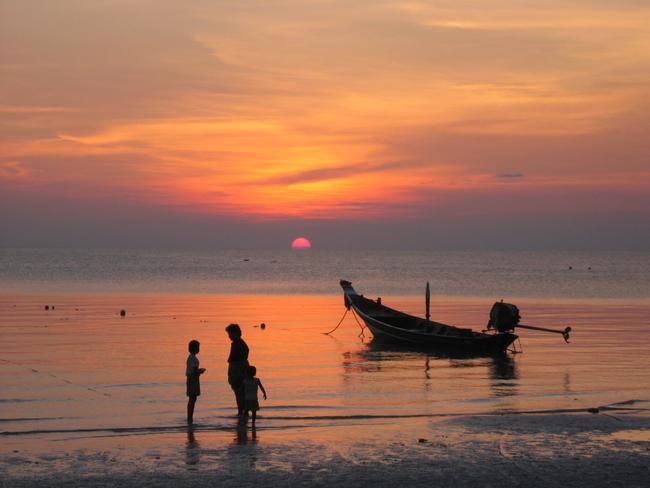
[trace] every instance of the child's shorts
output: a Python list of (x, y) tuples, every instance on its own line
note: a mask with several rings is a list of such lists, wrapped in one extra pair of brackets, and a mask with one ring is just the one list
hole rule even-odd
[(245, 411), (258, 411), (259, 409), (259, 404), (258, 399), (245, 399), (245, 403), (244, 408)]
[(188, 397), (197, 396), (201, 396), (200, 383), (198, 377), (187, 378), (186, 385), (186, 393)]

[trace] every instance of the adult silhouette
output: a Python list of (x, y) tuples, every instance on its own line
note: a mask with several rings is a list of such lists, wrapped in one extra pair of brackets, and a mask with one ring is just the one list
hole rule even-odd
[(249, 364), (248, 361), (249, 349), (247, 345), (241, 337), (242, 333), (238, 324), (230, 324), (225, 329), (231, 341), (230, 353), (228, 359), (229, 366), (228, 369), (228, 381), (235, 395), (239, 417), (244, 414), (244, 388), (243, 384)]

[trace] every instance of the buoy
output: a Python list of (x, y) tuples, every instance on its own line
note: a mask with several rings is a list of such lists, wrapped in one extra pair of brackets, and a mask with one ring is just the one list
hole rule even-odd
[(120, 309), (120, 315), (121, 317), (125, 317), (126, 316), (126, 312), (123, 308), (121, 311)]
[(44, 310), (47, 310), (45, 311), (49, 310), (49, 305), (45, 305), (44, 308)]
[(260, 326), (260, 327), (263, 331), (266, 327), (266, 324), (265, 323), (261, 323)]

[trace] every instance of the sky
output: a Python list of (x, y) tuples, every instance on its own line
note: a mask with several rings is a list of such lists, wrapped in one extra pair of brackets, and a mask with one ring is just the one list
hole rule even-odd
[(0, 0), (0, 246), (57, 246), (288, 247), (296, 236), (307, 235), (315, 248), (357, 248), (650, 249), (650, 4), (645, 0), (444, 0), (432, 1), (350, 0), (202, 0), (190, 1), (142, 0)]

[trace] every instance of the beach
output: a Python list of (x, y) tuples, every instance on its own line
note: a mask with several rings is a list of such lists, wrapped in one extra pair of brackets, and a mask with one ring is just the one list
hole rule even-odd
[[(650, 455), (649, 421), (647, 417), (612, 412), (605, 414), (567, 414), (471, 416), (417, 425), (400, 422), (400, 428), (363, 421), (367, 434), (351, 436), (341, 427), (318, 428), (298, 427), (290, 432), (278, 432), (260, 427), (255, 434), (235, 427), (222, 431), (198, 428), (189, 432), (179, 427), (177, 432), (137, 435), (103, 434), (87, 440), (51, 438), (49, 448), (40, 452), (18, 450), (3, 455), (0, 461), (5, 486), (194, 486), (198, 483), (227, 483), (237, 486), (255, 486), (263, 482), (277, 486), (323, 486), (333, 484), (344, 486), (422, 486), (441, 485), (468, 486), (647, 486)], [(385, 430), (392, 430), (390, 437), (386, 436)]]
[[(0, 473), (5, 486), (67, 485), (100, 486), (188, 486), (201, 482), (251, 486), (264, 482), (279, 485), (372, 484), (376, 486), (450, 484), (464, 486), (531, 485), (644, 486), (650, 464), (649, 380), (645, 360), (648, 347), (648, 305), (641, 301), (610, 301), (527, 299), (517, 303), (532, 323), (570, 324), (575, 330), (571, 344), (554, 335), (522, 333), (520, 353), (501, 358), (420, 352), (379, 344), (349, 316), (332, 335), (323, 335), (337, 324), (344, 311), (340, 295), (64, 294), (19, 294), (1, 296), (2, 372)], [(269, 401), (262, 401), (256, 429), (237, 423), (232, 394), (225, 380), (228, 343), (224, 328), (230, 321), (239, 322), (251, 350), (251, 360), (269, 393)], [(483, 298), (434, 297), (431, 304), (437, 320), (480, 328), (492, 303)], [(202, 394), (198, 401), (192, 430), (185, 425), (184, 367), (189, 339), (201, 340)], [(384, 297), (392, 306), (418, 314), (421, 297)]]
[(443, 487), (650, 488), (650, 54), (650, 0), (452, 1), (413, 0), (305, 1), (1, 0), (0, 5), (0, 425), (0, 488), (65, 487)]

